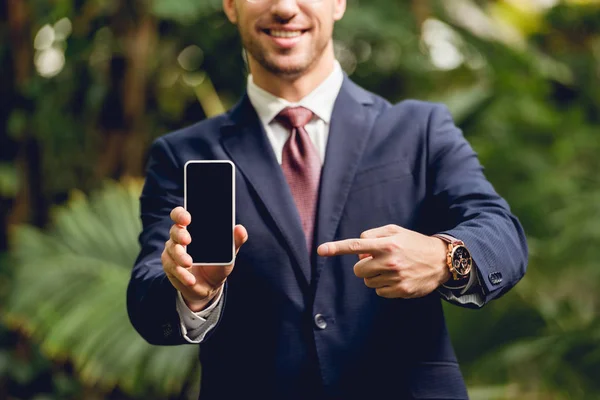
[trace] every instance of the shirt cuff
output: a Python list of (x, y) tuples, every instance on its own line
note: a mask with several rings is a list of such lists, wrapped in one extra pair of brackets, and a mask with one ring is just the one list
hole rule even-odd
[(465, 287), (461, 289), (460, 290), (460, 295), (464, 295), (466, 293), (473, 287), (477, 285), (479, 285), (479, 281), (477, 271), (477, 269), (475, 265), (473, 265), (470, 273), (469, 280)]
[(182, 297), (181, 292), (177, 291), (177, 297), (176, 306), (180, 319), (180, 323), (184, 339), (190, 343), (200, 343), (211, 329), (215, 327), (219, 319), (222, 303), (222, 294), (223, 292), (222, 287), (218, 294), (209, 306), (204, 310), (197, 312), (191, 311)]
[(456, 289), (452, 289), (448, 287), (442, 286), (438, 288), (438, 292), (442, 295), (443, 298), (452, 303), (460, 305), (474, 306), (478, 308), (482, 307), (485, 304), (483, 292), (479, 279), (476, 266), (473, 264), (468, 282), (464, 288)]

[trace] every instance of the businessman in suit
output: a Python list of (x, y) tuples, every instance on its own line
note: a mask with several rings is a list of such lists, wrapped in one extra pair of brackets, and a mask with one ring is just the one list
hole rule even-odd
[[(466, 307), (477, 308), (507, 292), (525, 273), (528, 249), (521, 226), (507, 205), (483, 176), (481, 164), (444, 106), (410, 100), (394, 105), (354, 84), (342, 71), (333, 54), (332, 25), (344, 15), (346, 0), (223, 0), (226, 16), (238, 27), (251, 70), (246, 93), (231, 111), (157, 139), (151, 149), (146, 181), (141, 198), (142, 249), (134, 267), (128, 290), (128, 310), (132, 324), (148, 342), (161, 345), (201, 343), (202, 399), (258, 398), (293, 399), (466, 399), (468, 394), (444, 322), (441, 299)], [(186, 229), (193, 217), (183, 209), (183, 167), (187, 160), (232, 160), (236, 166), (236, 264), (228, 266), (194, 266), (184, 248), (192, 239)]]

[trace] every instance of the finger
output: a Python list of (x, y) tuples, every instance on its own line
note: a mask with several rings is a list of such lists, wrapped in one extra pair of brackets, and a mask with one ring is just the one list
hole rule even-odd
[(167, 243), (166, 249), (169, 255), (172, 259), (176, 265), (181, 266), (187, 268), (191, 267), (193, 262), (192, 258), (187, 253), (183, 246), (175, 243), (170, 240)]
[(161, 260), (163, 264), (163, 269), (168, 277), (175, 279), (182, 284), (188, 286), (192, 286), (196, 283), (196, 279), (194, 275), (189, 271), (187, 269), (177, 265), (166, 250), (165, 250), (161, 256)]
[(392, 286), (398, 283), (397, 280), (397, 276), (389, 273), (384, 273), (368, 278), (364, 278), (364, 282), (367, 287), (374, 289), (382, 288), (388, 286)]
[(396, 225), (391, 224), (385, 226), (372, 229), (363, 232), (360, 237), (365, 239), (368, 238), (379, 238), (391, 236), (399, 233), (403, 229)]
[(319, 255), (327, 257), (340, 255), (369, 253), (375, 256), (383, 251), (381, 248), (382, 244), (382, 239), (358, 239), (349, 239), (321, 244), (317, 250)]
[(188, 231), (184, 228), (176, 224), (171, 227), (170, 232), (170, 238), (174, 243), (179, 244), (186, 246), (191, 243), (191, 237)]
[(236, 225), (234, 229), (234, 238), (236, 251), (236, 255), (239, 250), (243, 244), (247, 241), (248, 237), (248, 235), (247, 231), (244, 226), (240, 225)]
[(370, 278), (381, 274), (386, 272), (385, 267), (379, 264), (378, 260), (371, 258), (366, 258), (358, 262), (354, 266), (354, 273), (357, 277), (362, 278)]
[(388, 298), (390, 299), (399, 297), (396, 292), (395, 288), (391, 286), (384, 286), (386, 287), (377, 288), (376, 291), (377, 295), (384, 298)]
[(183, 291), (185, 287), (193, 287), (196, 283), (196, 278), (191, 272), (184, 268), (179, 266), (175, 266), (169, 270), (165, 270), (165, 273), (171, 282), (174, 287), (180, 291)]
[(188, 226), (191, 222), (191, 216), (189, 212), (184, 209), (184, 208), (179, 206), (172, 210), (170, 214), (171, 219), (177, 224), (183, 226)]
[(359, 260), (366, 259), (364, 258), (372, 257), (372, 255), (368, 254), (359, 254)]
[(196, 283), (196, 277), (187, 269), (181, 266), (176, 266), (173, 271), (174, 271), (174, 276), (181, 282), (185, 285), (190, 286), (194, 286)]

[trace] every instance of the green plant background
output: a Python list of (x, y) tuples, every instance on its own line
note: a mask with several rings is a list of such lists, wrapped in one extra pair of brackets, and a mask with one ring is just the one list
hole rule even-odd
[[(196, 346), (150, 347), (137, 336), (127, 321), (124, 294), (131, 266), (139, 248), (136, 241), (140, 227), (137, 203), (148, 145), (155, 137), (228, 109), (244, 89), (246, 72), (236, 31), (223, 17), (219, 0), (53, 0), (4, 1), (0, 6), (0, 315), (0, 399), (194, 399), (200, 387)], [(518, 286), (501, 300), (476, 311), (446, 305), (446, 316), (472, 399), (595, 399), (600, 397), (600, 267), (600, 89), (600, 5), (598, 1), (484, 0), (348, 1), (348, 12), (336, 28), (336, 54), (345, 70), (357, 83), (393, 101), (411, 98), (445, 102), (484, 163), (487, 176), (525, 226), (531, 251), (528, 274)], [(55, 71), (44, 69), (43, 57), (54, 57)]]

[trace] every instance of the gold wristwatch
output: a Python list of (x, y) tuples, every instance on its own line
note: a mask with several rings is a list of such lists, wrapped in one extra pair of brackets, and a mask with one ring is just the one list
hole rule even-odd
[(448, 246), (447, 249), (446, 263), (452, 275), (452, 279), (455, 281), (461, 281), (468, 279), (473, 266), (473, 260), (471, 254), (462, 241), (445, 234), (435, 234), (434, 236), (446, 242)]

